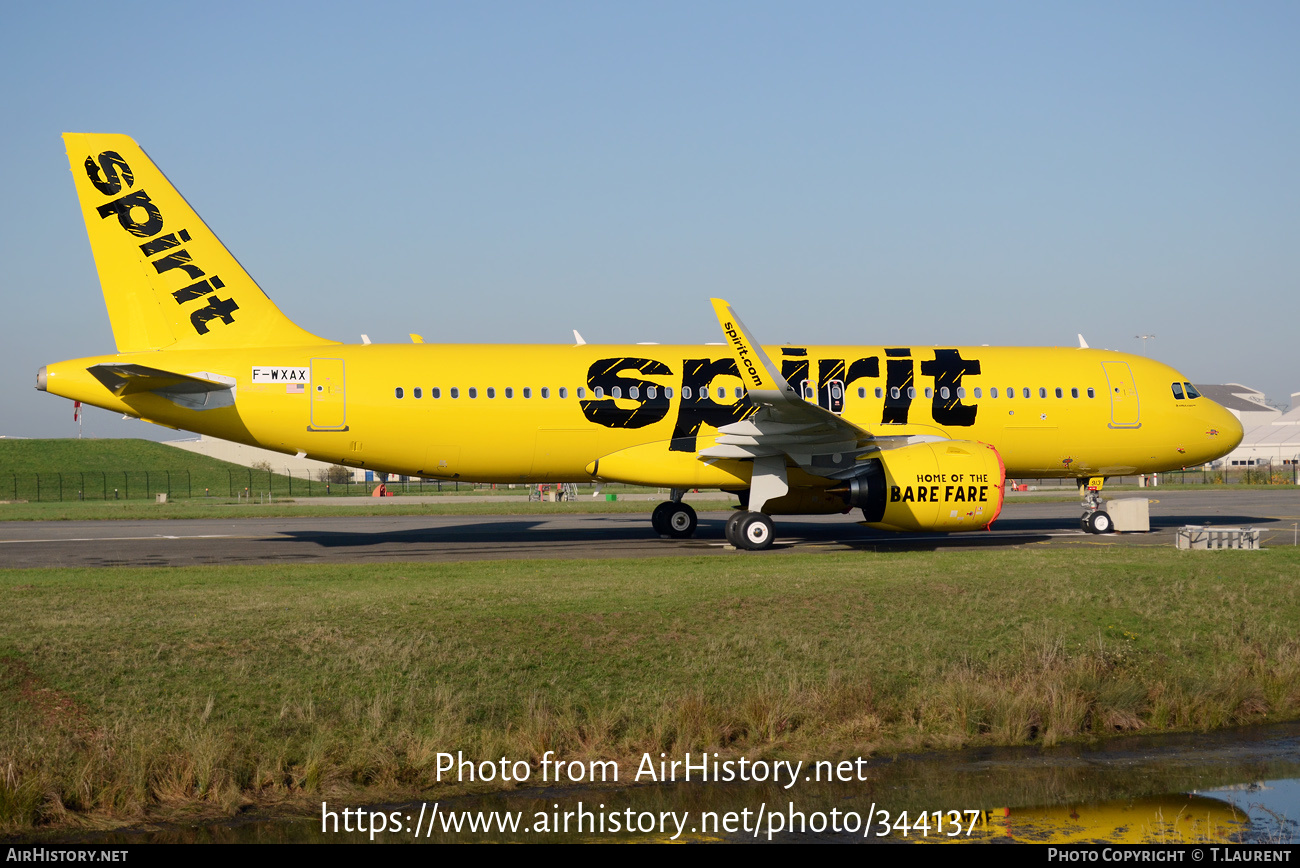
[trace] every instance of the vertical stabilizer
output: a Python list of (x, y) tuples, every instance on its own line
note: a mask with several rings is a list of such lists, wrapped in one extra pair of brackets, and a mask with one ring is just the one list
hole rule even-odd
[(169, 348), (208, 349), (259, 346), (294, 346), (331, 343), (306, 332), (282, 314), (138, 145), (126, 135), (65, 133), (63, 137), (118, 350), (132, 352)]

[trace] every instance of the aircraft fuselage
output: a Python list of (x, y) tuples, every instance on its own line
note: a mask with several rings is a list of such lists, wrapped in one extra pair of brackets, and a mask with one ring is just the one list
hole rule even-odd
[[(721, 427), (754, 412), (733, 358), (720, 346), (330, 344), (318, 346), (167, 352), (169, 371), (215, 374), (234, 381), (233, 405), (196, 410), (149, 392), (113, 398), (86, 370), (97, 363), (157, 363), (158, 353), (122, 354), (49, 365), (48, 391), (161, 424), (346, 465), (423, 477), (498, 482), (584, 481), (591, 478), (587, 467), (602, 456), (642, 444), (660, 444), (667, 458), (692, 458)], [(883, 438), (927, 435), (988, 443), (998, 448), (1009, 476), (1052, 477), (1113, 476), (1197, 466), (1230, 450), (1242, 434), (1235, 418), (1207, 398), (1177, 398), (1172, 385), (1188, 382), (1178, 371), (1147, 358), (1102, 350), (1063, 348), (766, 346), (787, 381), (810, 401)]]

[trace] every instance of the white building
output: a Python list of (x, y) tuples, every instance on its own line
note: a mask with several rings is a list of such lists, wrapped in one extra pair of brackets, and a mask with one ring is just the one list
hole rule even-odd
[(1268, 422), (1247, 428), (1240, 446), (1224, 459), (1226, 466), (1254, 466), (1265, 464), (1278, 468), (1295, 470), (1300, 460), (1300, 391), (1291, 395), (1292, 409)]

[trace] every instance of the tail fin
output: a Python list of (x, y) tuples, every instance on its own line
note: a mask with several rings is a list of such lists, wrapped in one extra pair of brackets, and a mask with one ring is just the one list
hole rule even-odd
[(230, 348), (252, 346), (292, 346), (331, 343), (306, 332), (282, 314), (138, 145), (126, 135), (64, 133), (65, 146), (119, 352), (133, 352), (168, 348)]

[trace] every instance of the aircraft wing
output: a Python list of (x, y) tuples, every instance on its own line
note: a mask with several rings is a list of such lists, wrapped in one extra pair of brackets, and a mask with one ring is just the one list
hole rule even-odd
[(783, 377), (726, 300), (711, 299), (715, 312), (747, 388), (750, 400), (759, 406), (758, 411), (741, 421), (721, 427), (714, 445), (700, 451), (703, 458), (757, 459), (787, 456), (810, 473), (835, 478), (853, 475), (858, 456), (881, 449), (905, 445), (923, 439), (941, 439), (915, 436), (879, 437), (818, 405), (805, 400)]

